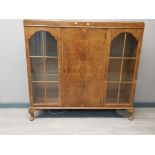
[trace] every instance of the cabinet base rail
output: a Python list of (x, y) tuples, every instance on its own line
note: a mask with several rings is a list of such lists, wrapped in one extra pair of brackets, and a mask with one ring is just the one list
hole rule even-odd
[(131, 121), (135, 120), (134, 119), (133, 115), (134, 113), (134, 108), (124, 107), (125, 108), (115, 107), (116, 108), (112, 107), (94, 107), (96, 108), (92, 107), (84, 107), (86, 108), (75, 107), (71, 108), (73, 107), (59, 107), (61, 108), (55, 107), (32, 107), (30, 108), (29, 109), (29, 120), (32, 121), (35, 119), (35, 115), (34, 114), (36, 110), (44, 110), (49, 109), (47, 110), (58, 109), (64, 110), (71, 109), (76, 110), (81, 109), (86, 110), (90, 109), (91, 110), (109, 110), (107, 109), (112, 110), (127, 110), (128, 114), (128, 119)]

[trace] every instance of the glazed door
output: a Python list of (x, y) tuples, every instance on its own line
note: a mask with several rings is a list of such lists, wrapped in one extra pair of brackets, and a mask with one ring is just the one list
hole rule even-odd
[(29, 76), (29, 83), (31, 102), (32, 105), (43, 106), (59, 106), (60, 104), (59, 95), (60, 97), (59, 90), (60, 80), (59, 75), (61, 75), (61, 73), (59, 69), (61, 64), (59, 62), (61, 58), (60, 53), (61, 49), (60, 40), (60, 29), (53, 29), (43, 28), (45, 29), (37, 28), (30, 28), (32, 29), (27, 28), (26, 33), (27, 31), (26, 37), (27, 45), (29, 45), (27, 49), (27, 56)]
[(96, 29), (74, 28), (63, 28), (63, 56), (62, 61), (63, 65), (62, 84), (62, 98), (64, 107), (94, 107), (103, 106), (104, 98), (104, 85), (105, 65), (105, 61), (106, 35), (106, 31), (103, 29)]
[(111, 33), (111, 37), (109, 53), (108, 60), (109, 61), (107, 77), (107, 85), (106, 100), (106, 104), (114, 106), (114, 105), (121, 106), (119, 105), (127, 106), (132, 105), (135, 91), (135, 85), (137, 77), (137, 70), (138, 68), (141, 43), (142, 36), (142, 32), (141, 30), (127, 29), (119, 29), (117, 30), (112, 30)]

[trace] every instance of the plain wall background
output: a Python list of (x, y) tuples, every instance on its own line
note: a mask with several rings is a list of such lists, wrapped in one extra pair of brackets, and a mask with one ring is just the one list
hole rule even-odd
[[(23, 20), (12, 20), (6, 19), (8, 20), (0, 20), (0, 103), (25, 103), (29, 102), (28, 87), (27, 76), (26, 57), (24, 37)], [(141, 59), (139, 69), (137, 86), (135, 100), (137, 102), (155, 102), (155, 46), (155, 20), (140, 20), (145, 22), (145, 28), (143, 42)]]

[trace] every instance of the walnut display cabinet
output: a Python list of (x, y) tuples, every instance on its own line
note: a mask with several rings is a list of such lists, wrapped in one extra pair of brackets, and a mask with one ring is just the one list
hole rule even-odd
[(102, 22), (62, 21), (49, 21), (29, 20), (25, 20), (24, 23), (26, 47), (29, 89), (30, 103), (29, 114), (30, 112), (30, 120), (34, 120), (34, 111), (41, 109), (126, 109), (128, 112), (128, 117), (131, 121), (133, 119), (134, 103), (134, 99), (137, 77), (143, 35), (144, 27), (144, 22)]

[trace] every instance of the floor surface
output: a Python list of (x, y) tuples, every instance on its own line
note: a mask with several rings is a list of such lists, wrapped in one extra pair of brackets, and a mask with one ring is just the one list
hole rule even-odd
[(28, 108), (0, 108), (0, 135), (7, 134), (14, 134), (12, 135), (19, 134), (48, 134), (57, 135), (68, 134), (81, 135), (79, 134), (85, 135), (114, 134), (155, 134), (155, 108), (135, 108), (134, 121), (129, 121), (127, 118), (127, 112), (123, 110), (70, 110), (66, 111), (52, 110), (37, 111), (35, 114), (36, 117), (34, 121), (29, 121), (28, 116)]

